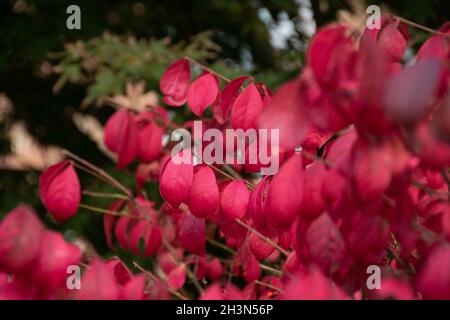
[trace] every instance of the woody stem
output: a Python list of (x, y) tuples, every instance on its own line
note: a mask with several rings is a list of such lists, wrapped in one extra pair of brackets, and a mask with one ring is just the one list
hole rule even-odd
[(232, 81), (228, 78), (218, 73), (207, 67), (195, 60), (187, 56), (185, 56), (185, 59), (197, 65), (206, 71), (214, 75), (215, 75), (221, 79), (229, 83)]

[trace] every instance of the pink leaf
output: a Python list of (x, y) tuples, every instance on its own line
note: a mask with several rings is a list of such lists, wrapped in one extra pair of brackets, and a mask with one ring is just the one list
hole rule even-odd
[[(153, 225), (147, 221), (139, 221), (134, 227), (130, 234), (130, 244), (133, 251), (136, 255), (150, 256), (155, 253), (156, 253), (160, 246), (162, 241), (161, 232), (158, 227)], [(140, 245), (143, 244), (142, 252)]]
[(51, 293), (56, 289), (65, 285), (67, 277), (67, 267), (70, 265), (77, 265), (81, 260), (81, 253), (79, 249), (76, 245), (66, 242), (62, 235), (60, 233), (53, 231), (45, 231), (42, 236), (40, 244), (40, 252), (37, 260), (33, 265), (33, 278), (35, 282), (40, 284), (46, 291)]
[(219, 104), (222, 114), (222, 119), (226, 119), (231, 108), (239, 94), (239, 90), (246, 80), (251, 78), (248, 76), (243, 76), (234, 79), (224, 87), (222, 91), (219, 96)]
[(222, 211), (229, 219), (233, 220), (238, 219), (242, 219), (245, 217), (250, 197), (250, 193), (244, 181), (240, 180), (236, 180), (231, 182), (226, 186), (222, 192), (220, 206)]
[(65, 160), (50, 167), (41, 174), (39, 181), (39, 189), (41, 199), (44, 205), (58, 222), (66, 220), (73, 216), (77, 212), (81, 198), (80, 186), (77, 174), (73, 167), (73, 162)]
[(187, 96), (187, 102), (189, 107), (195, 115), (200, 117), (208, 106), (212, 104), (216, 101), (217, 96), (219, 92), (218, 83), (216, 77), (209, 73), (205, 73), (192, 83), (188, 91)]
[(425, 116), (426, 112), (430, 110), (437, 98), (439, 83), (441, 72), (441, 65), (438, 60), (432, 59), (425, 59), (410, 67), (404, 69), (392, 77), (386, 85), (386, 92), (384, 100), (385, 109), (390, 118), (395, 122), (399, 124), (410, 125), (414, 125)]
[(215, 213), (219, 205), (219, 191), (215, 175), (212, 169), (208, 166), (204, 166), (197, 171), (194, 175), (191, 189), (188, 202), (189, 208), (192, 214), (199, 218), (205, 218), (210, 215)]
[[(106, 239), (108, 247), (113, 250), (114, 248), (112, 236), (113, 231), (115, 224), (119, 217), (109, 214), (105, 214), (104, 216), (103, 214), (104, 230)], [(116, 200), (108, 207), (108, 211), (112, 212), (110, 213), (118, 214), (120, 210), (121, 210), (125, 203), (125, 201), (123, 200)]]
[(327, 274), (335, 272), (340, 265), (341, 261), (344, 257), (346, 250), (344, 241), (338, 228), (330, 217), (328, 213), (325, 212), (309, 224), (305, 230), (300, 222), (297, 233), (298, 247), (300, 251), (296, 253), (301, 257), (310, 261), (318, 264)]
[(316, 79), (324, 88), (336, 86), (337, 77), (335, 70), (336, 64), (339, 58), (339, 53), (342, 47), (352, 46), (351, 38), (347, 34), (347, 29), (345, 26), (337, 24), (330, 24), (318, 30), (312, 39), (307, 51), (306, 59), (307, 59), (309, 65), (312, 69)]
[(144, 112), (139, 115), (139, 129), (138, 138), (139, 148), (138, 155), (140, 160), (144, 162), (150, 162), (156, 159), (160, 156), (162, 149), (162, 139), (165, 132), (164, 128), (157, 125), (154, 119), (156, 117), (149, 112)]
[(127, 300), (145, 300), (145, 293), (146, 277), (144, 274), (140, 274), (135, 276), (123, 287), (122, 294), (122, 299)]
[(297, 79), (293, 79), (285, 84), (278, 90), (267, 104), (261, 114), (258, 121), (259, 128), (266, 129), (279, 130), (279, 140), (280, 146), (286, 149), (291, 149), (299, 145), (303, 140), (308, 130), (308, 120), (303, 109), (303, 102), (301, 94), (301, 84)]
[(189, 63), (186, 59), (182, 59), (177, 61), (170, 65), (168, 69), (165, 71), (160, 80), (160, 88), (162, 92), (166, 97), (164, 98), (164, 102), (169, 105), (174, 106), (179, 106), (183, 105), (186, 99), (190, 83), (190, 68)]
[(257, 120), (262, 110), (263, 106), (261, 96), (257, 88), (253, 82), (248, 87), (243, 90), (236, 99), (232, 107), (232, 114), (231, 119), (233, 128), (237, 129), (239, 128), (245, 130), (249, 129), (256, 128)]
[(117, 300), (120, 296), (120, 289), (117, 284), (113, 275), (106, 264), (102, 261), (98, 259), (94, 259), (84, 273), (82, 277), (80, 290), (77, 291), (76, 298), (80, 300)]
[(173, 289), (177, 290), (183, 287), (186, 280), (186, 273), (185, 264), (182, 264), (172, 269), (169, 274), (167, 280), (168, 285)]
[(172, 207), (177, 208), (182, 202), (186, 202), (189, 197), (193, 180), (193, 166), (192, 161), (178, 163), (171, 158), (166, 163), (161, 172), (160, 181), (160, 191), (161, 195)]
[(277, 174), (273, 178), (269, 186), (269, 188), (266, 203), (266, 214), (273, 223), (283, 229), (289, 228), (299, 214), (299, 211), (301, 207), (303, 192), (303, 167), (301, 155), (294, 154), (284, 163)]
[(137, 155), (139, 150), (138, 139), (138, 127), (135, 119), (132, 113), (126, 110), (119, 110), (109, 118), (105, 125), (104, 140), (107, 147), (112, 151), (118, 154), (118, 167), (121, 168), (125, 167), (133, 161)]
[(6, 214), (0, 224), (0, 271), (11, 272), (21, 272), (31, 264), (39, 254), (40, 244), (43, 228), (33, 209), (24, 205), (20, 205), (13, 210)]
[(206, 249), (205, 245), (206, 239), (206, 228), (204, 219), (199, 219), (192, 215), (187, 213), (182, 216), (179, 222), (178, 227), (178, 238), (182, 247), (194, 254), (202, 256), (205, 254)]

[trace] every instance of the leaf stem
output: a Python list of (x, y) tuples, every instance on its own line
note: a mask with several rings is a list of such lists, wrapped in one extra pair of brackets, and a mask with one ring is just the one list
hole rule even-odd
[(82, 193), (84, 195), (100, 198), (109, 198), (127, 200), (128, 198), (128, 197), (124, 195), (116, 193), (110, 193), (98, 192), (87, 190), (83, 190)]
[(422, 25), (410, 20), (403, 18), (404, 17), (395, 16), (397, 19), (411, 26), (424, 31), (448, 38), (450, 38), (450, 35), (447, 34)]
[[(203, 289), (197, 279), (195, 275), (186, 264), (185, 270), (189, 278), (192, 282), (196, 288), (199, 292), (201, 294), (203, 293)], [(181, 264), (181, 262), (178, 258), (175, 251), (168, 241), (164, 238), (162, 240), (164, 245), (168, 250), (174, 259), (177, 263), (177, 264)]]
[(244, 222), (240, 219), (236, 219), (235, 221), (240, 225), (247, 229), (249, 231), (253, 233), (259, 237), (264, 241), (272, 246), (276, 249), (286, 257), (287, 257), (291, 254), (286, 250), (284, 249), (276, 243), (267, 237), (262, 234), (252, 227)]
[(113, 186), (122, 191), (130, 198), (132, 197), (132, 194), (130, 190), (129, 190), (117, 180), (102, 169), (98, 167), (86, 160), (73, 153), (68, 150), (64, 149), (62, 152), (69, 157), (77, 161), (106, 179), (110, 182)]
[(215, 75), (220, 78), (226, 82), (230, 82), (232, 81), (228, 78), (218, 73), (207, 67), (195, 60), (187, 56), (184, 57), (184, 58), (189, 61), (197, 65), (206, 71), (210, 73)]
[(136, 216), (122, 214), (118, 213), (105, 209), (97, 207), (84, 204), (80, 204), (79, 207), (84, 209), (89, 210), (96, 213), (104, 214), (114, 216), (122, 217), (126, 217), (131, 219), (142, 220), (146, 220), (148, 219)]
[(177, 291), (171, 288), (170, 286), (157, 276), (151, 272), (146, 270), (137, 263), (138, 262), (133, 261), (132, 264), (139, 270), (145, 274), (153, 280), (153, 281), (161, 283), (171, 294), (177, 297), (181, 300), (189, 300), (189, 298), (188, 298)]

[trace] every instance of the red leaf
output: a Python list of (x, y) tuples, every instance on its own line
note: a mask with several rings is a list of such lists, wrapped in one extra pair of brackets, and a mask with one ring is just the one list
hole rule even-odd
[(154, 120), (155, 116), (149, 112), (144, 112), (139, 115), (139, 132), (138, 136), (139, 144), (139, 150), (138, 155), (140, 160), (144, 162), (150, 162), (156, 159), (160, 156), (162, 149), (162, 139), (165, 132), (164, 128), (157, 125)]
[[(273, 253), (275, 249), (273, 245), (269, 244), (260, 237), (257, 235), (253, 233), (251, 233), (249, 239), (249, 248), (251, 252), (255, 257), (256, 259), (261, 260), (265, 259)], [(275, 240), (276, 243), (278, 239), (272, 239), (270, 240)]]
[(60, 233), (53, 231), (44, 231), (41, 240), (39, 253), (37, 261), (33, 265), (33, 278), (35, 282), (40, 284), (47, 292), (51, 293), (56, 289), (64, 285), (67, 278), (67, 274), (66, 270), (69, 265), (78, 265), (81, 259), (81, 253), (79, 249), (76, 245), (66, 242), (62, 235)]
[(199, 219), (192, 215), (188, 213), (183, 215), (178, 224), (178, 238), (180, 242), (181, 246), (191, 253), (203, 256), (206, 250), (206, 228), (204, 219)]
[(268, 217), (275, 225), (284, 229), (288, 229), (292, 224), (299, 213), (301, 206), (303, 194), (303, 168), (301, 155), (294, 154), (284, 163), (277, 174), (273, 178), (269, 186), (265, 210)]
[(259, 265), (259, 261), (252, 257), (248, 257), (248, 258), (243, 265), (243, 276), (245, 280), (247, 283), (251, 283), (256, 280), (261, 276), (261, 269)]
[(394, 161), (391, 149), (385, 144), (372, 145), (360, 139), (355, 145), (353, 151), (353, 176), (357, 192), (361, 199), (361, 200), (366, 201), (372, 200), (380, 196), (383, 191), (388, 188), (392, 177), (392, 164)]
[(208, 106), (212, 104), (216, 101), (217, 96), (219, 92), (218, 83), (216, 77), (209, 73), (205, 73), (192, 83), (188, 91), (187, 96), (187, 102), (189, 107), (195, 115), (200, 117)]
[(117, 284), (113, 275), (110, 271), (108, 266), (102, 261), (98, 259), (94, 259), (84, 273), (82, 277), (80, 290), (77, 291), (76, 298), (80, 300), (117, 300), (120, 296), (120, 289)]
[(234, 79), (224, 87), (222, 91), (219, 96), (219, 104), (221, 111), (222, 119), (226, 119), (231, 108), (239, 94), (239, 90), (246, 80), (251, 78), (248, 76), (243, 76)]
[(160, 88), (162, 92), (165, 96), (163, 100), (166, 104), (173, 106), (179, 106), (183, 105), (186, 100), (189, 87), (190, 83), (190, 68), (189, 63), (186, 59), (182, 59), (175, 62), (169, 66), (169, 68), (165, 71), (160, 80)]
[(137, 124), (132, 113), (126, 110), (119, 110), (109, 118), (105, 125), (104, 132), (104, 137), (105, 145), (112, 151), (118, 154), (118, 167), (121, 168), (125, 167), (133, 161), (137, 155), (139, 150), (138, 139), (138, 133), (139, 133)]
[(261, 96), (257, 88), (253, 82), (248, 87), (243, 90), (236, 99), (232, 107), (232, 114), (231, 118), (233, 129), (238, 129), (239, 128), (245, 130), (249, 129), (256, 128), (257, 120), (262, 110), (263, 106)]
[[(445, 61), (445, 60), (450, 58), (450, 45), (447, 39), (440, 35), (433, 35), (424, 42), (420, 48), (417, 54), (417, 62), (425, 58), (435, 58), (440, 59)], [(438, 31), (448, 34), (450, 34), (450, 22), (446, 22)]]
[(437, 246), (428, 257), (425, 263), (421, 269), (417, 277), (417, 284), (419, 291), (425, 299), (433, 299), (446, 300), (450, 299), (450, 248), (443, 246)]
[(335, 86), (338, 79), (336, 72), (336, 64), (340, 57), (339, 52), (345, 47), (353, 46), (351, 38), (347, 34), (347, 29), (345, 26), (337, 24), (330, 24), (318, 30), (312, 39), (307, 51), (307, 55), (306, 59), (309, 65), (312, 69), (316, 79), (324, 88)]
[(106, 261), (106, 265), (111, 269), (111, 271), (114, 275), (117, 283), (122, 286), (126, 285), (131, 279), (132, 277), (132, 273), (118, 257), (112, 257)]
[[(161, 232), (158, 227), (153, 225), (147, 221), (139, 221), (134, 227), (130, 234), (130, 244), (133, 252), (137, 255), (150, 256), (155, 253), (156, 253), (160, 246), (162, 241)], [(140, 249), (141, 240), (143, 245), (143, 253)]]
[(204, 166), (197, 171), (194, 175), (193, 179), (192, 186), (189, 197), (188, 204), (190, 210), (192, 214), (199, 218), (205, 218), (210, 215), (215, 213), (219, 205), (219, 191), (215, 175), (212, 169), (208, 166)]
[(41, 174), (39, 181), (39, 189), (41, 199), (44, 205), (58, 222), (66, 220), (73, 216), (77, 212), (81, 199), (80, 186), (77, 174), (73, 167), (73, 162), (65, 160), (50, 167)]
[(377, 42), (380, 46), (381, 50), (389, 57), (391, 61), (396, 62), (400, 61), (403, 57), (404, 53), (406, 49), (409, 37), (408, 26), (396, 18), (388, 18), (383, 24), (378, 34)]
[[(112, 251), (114, 248), (112, 237), (112, 234), (115, 224), (119, 217), (109, 214), (107, 214), (103, 215), (104, 230), (107, 243), (108, 246)], [(108, 211), (112, 213), (116, 214), (121, 210), (125, 203), (125, 201), (123, 200), (116, 200), (108, 207)]]
[(214, 258), (210, 263), (208, 267), (208, 275), (209, 279), (214, 280), (212, 281), (220, 279), (223, 273), (223, 268), (221, 263), (219, 259), (218, 258)]
[(177, 163), (171, 158), (166, 163), (161, 172), (160, 181), (160, 191), (161, 195), (172, 207), (177, 208), (182, 202), (186, 202), (188, 200), (191, 190), (193, 179), (193, 166), (192, 161), (187, 161), (190, 163)]
[(286, 149), (291, 149), (301, 144), (308, 130), (308, 121), (303, 110), (303, 105), (301, 93), (301, 84), (297, 79), (293, 79), (285, 84), (278, 90), (267, 104), (261, 114), (258, 121), (259, 128), (279, 130), (279, 140), (280, 146)]
[(301, 257), (317, 264), (327, 273), (334, 273), (340, 265), (345, 255), (346, 250), (344, 241), (338, 228), (330, 217), (328, 213), (325, 212), (309, 224), (305, 229), (301, 222), (298, 226), (297, 237), (299, 251), (296, 253)]
[(295, 276), (290, 277), (290, 281), (286, 284), (284, 292), (280, 298), (283, 300), (342, 300), (347, 298), (344, 292), (334, 284), (331, 280), (326, 277), (317, 269), (313, 269), (305, 273), (301, 273)]
[(144, 300), (145, 298), (145, 293), (146, 277), (144, 274), (140, 274), (135, 276), (123, 287), (122, 294), (122, 299), (127, 300)]
[(222, 192), (220, 206), (223, 213), (230, 219), (234, 221), (236, 219), (242, 219), (245, 217), (250, 197), (250, 193), (244, 181), (240, 180), (236, 180), (231, 182), (226, 186)]
[(384, 100), (385, 105), (385, 109), (388, 115), (395, 123), (407, 125), (414, 125), (424, 117), (436, 101), (437, 97), (441, 72), (441, 65), (439, 61), (434, 59), (425, 59), (410, 67), (404, 69), (392, 77), (386, 85), (386, 92)]
[(224, 288), (217, 282), (210, 285), (204, 292), (200, 298), (200, 300), (244, 300), (244, 296), (237, 287), (230, 283)]
[(13, 210), (6, 214), (0, 224), (0, 271), (11, 272), (21, 272), (33, 262), (39, 253), (40, 245), (40, 240), (43, 232), (43, 228), (33, 209), (24, 205), (20, 205)]
[(324, 211), (325, 207), (325, 203), (322, 198), (321, 192), (322, 186), (326, 172), (326, 169), (323, 163), (318, 161), (314, 163), (307, 167), (304, 173), (304, 181), (303, 198), (301, 206), (300, 215), (308, 219), (316, 217)]
[(185, 265), (184, 263), (172, 269), (169, 274), (167, 280), (168, 285), (173, 289), (177, 290), (183, 287), (186, 280), (186, 272)]

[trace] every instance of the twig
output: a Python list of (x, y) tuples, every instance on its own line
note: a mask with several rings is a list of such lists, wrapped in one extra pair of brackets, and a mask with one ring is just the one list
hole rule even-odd
[[(238, 253), (237, 252), (231, 248), (213, 239), (208, 237), (206, 240), (211, 244), (217, 247), (222, 249), (227, 252), (234, 255)], [(262, 269), (272, 273), (275, 275), (280, 276), (284, 273), (283, 272), (277, 269), (271, 267), (262, 263), (258, 264), (261, 268)]]
[(421, 30), (448, 38), (450, 38), (450, 35), (444, 33), (422, 25), (407, 19), (403, 18), (404, 17), (395, 16), (395, 18), (396, 18), (404, 23)]
[(90, 169), (94, 171), (105, 178), (111, 182), (111, 184), (117, 188), (122, 191), (130, 198), (132, 197), (130, 190), (129, 190), (113, 177), (107, 173), (102, 169), (94, 165), (88, 161), (80, 157), (73, 153), (68, 150), (64, 149), (62, 152), (66, 155), (75, 160), (79, 162)]
[(126, 217), (131, 219), (142, 220), (146, 220), (148, 219), (136, 216), (122, 214), (111, 211), (106, 209), (100, 208), (97, 207), (84, 204), (80, 204), (79, 207), (84, 209), (92, 211), (92, 212), (104, 214), (114, 216), (122, 217)]
[[(203, 289), (198, 281), (198, 280), (195, 275), (190, 269), (187, 265), (185, 268), (187, 274), (189, 278), (192, 282), (196, 288), (199, 292), (201, 294), (203, 293)], [(178, 258), (173, 248), (168, 241), (164, 238), (163, 237), (162, 241), (164, 245), (168, 250), (176, 262), (179, 264), (181, 263)]]
[(254, 282), (259, 285), (264, 286), (268, 288), (278, 292), (279, 293), (284, 293), (284, 290), (280, 288), (270, 284), (262, 282), (258, 280), (255, 280)]
[(218, 77), (227, 82), (231, 82), (232, 81), (228, 78), (218, 73), (207, 67), (195, 60), (187, 56), (185, 56), (185, 59), (197, 65), (206, 71), (217, 76)]
[(261, 263), (259, 265), (261, 269), (268, 271), (274, 274), (274, 275), (281, 276), (283, 275), (283, 272), (277, 269), (271, 267)]
[(286, 257), (288, 257), (290, 253), (281, 247), (276, 243), (267, 237), (263, 235), (255, 229), (252, 227), (246, 224), (246, 223), (239, 219), (234, 220), (240, 225), (247, 229), (249, 231), (253, 233), (259, 237), (264, 241), (272, 246), (276, 249)]
[(151, 278), (153, 281), (161, 283), (170, 293), (182, 300), (189, 300), (189, 298), (188, 298), (177, 291), (171, 288), (170, 286), (157, 276), (151, 272), (146, 270), (137, 263), (138, 262), (132, 261), (133, 265), (142, 272)]
[(97, 192), (88, 190), (84, 190), (83, 189), (82, 194), (89, 196), (101, 198), (110, 198), (126, 200), (128, 199), (128, 197), (124, 195), (115, 193), (111, 193)]
[(443, 191), (430, 188), (426, 186), (415, 180), (414, 179), (413, 184), (414, 186), (420, 190), (431, 195), (432, 195), (436, 196), (445, 201), (448, 201), (449, 199), (450, 193)]
[(211, 244), (217, 247), (222, 249), (227, 252), (234, 255), (234, 254), (238, 253), (236, 251), (229, 247), (224, 244), (223, 244), (218, 241), (217, 241), (214, 239), (207, 237), (206, 240)]

